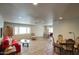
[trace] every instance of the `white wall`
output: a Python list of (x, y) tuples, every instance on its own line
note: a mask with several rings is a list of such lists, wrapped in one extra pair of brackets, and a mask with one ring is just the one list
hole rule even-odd
[[(4, 26), (4, 22), (0, 17), (0, 28), (3, 28)], [(3, 38), (0, 38), (0, 43), (2, 39)], [(2, 34), (2, 36), (3, 36), (3, 35)]]
[(34, 34), (39, 37), (43, 37), (44, 30), (44, 26), (42, 25), (34, 25), (36, 26), (32, 26), (32, 33), (36, 33)]
[(4, 21), (0, 19), (0, 28), (3, 28), (4, 24)]
[[(59, 21), (61, 22), (57, 21), (53, 22), (53, 28), (54, 32), (53, 30), (55, 39), (56, 41), (57, 39), (58, 34), (62, 34), (64, 37), (64, 39), (70, 38), (69, 37), (70, 34), (67, 32), (74, 32), (77, 38), (78, 35), (79, 37), (79, 19), (65, 19), (67, 20)], [(71, 34), (71, 36), (72, 36), (72, 35)]]

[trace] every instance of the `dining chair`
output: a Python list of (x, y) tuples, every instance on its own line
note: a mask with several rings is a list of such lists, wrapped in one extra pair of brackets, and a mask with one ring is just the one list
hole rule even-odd
[(75, 52), (76, 55), (79, 55), (79, 43), (78, 45)]
[(70, 39), (66, 40), (66, 45), (65, 54), (69, 55), (73, 55), (74, 53), (74, 47), (75, 41), (73, 39)]

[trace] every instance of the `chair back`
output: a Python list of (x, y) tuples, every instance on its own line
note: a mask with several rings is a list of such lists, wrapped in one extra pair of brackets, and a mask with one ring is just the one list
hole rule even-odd
[(75, 41), (73, 39), (70, 39), (66, 40), (66, 49), (71, 50), (75, 49), (74, 48)]

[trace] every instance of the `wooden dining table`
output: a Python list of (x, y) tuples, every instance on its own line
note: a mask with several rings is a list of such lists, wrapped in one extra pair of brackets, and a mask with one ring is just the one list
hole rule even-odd
[[(64, 42), (59, 44), (55, 43), (54, 46), (54, 51), (59, 54), (62, 54), (63, 53), (64, 55), (63, 51), (64, 52), (65, 49), (66, 51), (66, 46), (67, 44), (68, 43)], [(78, 48), (74, 46), (74, 50), (75, 54), (77, 51), (75, 51), (79, 49)], [(57, 51), (58, 50), (60, 51)]]

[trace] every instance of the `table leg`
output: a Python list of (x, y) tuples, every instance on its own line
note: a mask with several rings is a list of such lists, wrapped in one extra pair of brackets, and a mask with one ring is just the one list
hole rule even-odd
[(27, 43), (27, 47), (29, 47), (29, 43)]

